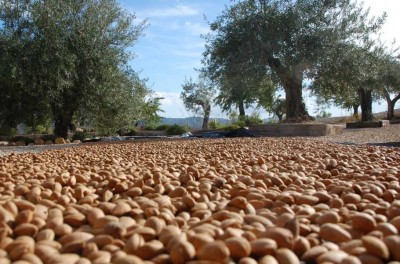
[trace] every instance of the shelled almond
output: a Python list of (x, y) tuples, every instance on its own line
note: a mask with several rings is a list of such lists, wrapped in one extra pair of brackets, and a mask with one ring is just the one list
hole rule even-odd
[(399, 250), (400, 246), (400, 152), (398, 148), (341, 145), (301, 138), (267, 138), (243, 139), (179, 140), (100, 144), (48, 151), (38, 154), (9, 155), (0, 158), (0, 263), (7, 263), (150, 263), (301, 263), (383, 263), (400, 260)]

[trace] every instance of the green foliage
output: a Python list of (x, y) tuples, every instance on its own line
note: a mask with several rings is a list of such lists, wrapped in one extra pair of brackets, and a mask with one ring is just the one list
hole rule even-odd
[(238, 113), (234, 111), (231, 111), (229, 114), (229, 119), (231, 123), (233, 123), (237, 121), (238, 121)]
[(19, 1), (16, 5), (11, 1), (6, 1), (0, 7), (0, 71), (0, 82), (1, 90), (0, 103), (8, 109), (0, 109), (0, 120), (8, 124), (23, 122), (29, 123), (31, 119), (40, 124), (40, 120), (52, 119), (55, 124), (55, 133), (59, 136), (66, 137), (68, 128), (75, 119), (91, 124), (104, 134), (111, 133), (118, 127), (128, 126), (137, 120), (145, 118), (147, 114), (139, 111), (147, 102), (146, 97), (150, 91), (130, 67), (128, 62), (132, 57), (129, 50), (139, 37), (146, 26), (146, 21), (136, 24), (134, 15), (127, 12), (114, 0), (78, 0), (48, 0), (46, 1)]
[(190, 78), (189, 80), (185, 80), (185, 82), (182, 86), (182, 91), (180, 96), (187, 110), (192, 112), (196, 115), (199, 114), (203, 116), (203, 120), (202, 129), (208, 129), (208, 120), (211, 113), (211, 106), (213, 98), (215, 93), (215, 89), (211, 81), (207, 78), (205, 74), (200, 74), (199, 79), (196, 83)]
[(238, 121), (235, 124), (242, 127), (244, 126), (248, 126), (254, 124), (262, 124), (263, 122), (263, 121), (260, 117), (259, 113), (255, 112), (251, 114), (253, 115), (247, 116), (249, 115), (244, 116), (240, 116)]
[(319, 118), (328, 118), (332, 116), (333, 115), (325, 110), (321, 110), (318, 112), (316, 117)]
[(44, 123), (42, 124), (38, 124), (31, 126), (27, 126), (25, 129), (25, 133), (28, 134), (48, 134), (52, 133), (52, 129), (50, 128), (50, 124), (48, 123)]
[(168, 129), (169, 127), (169, 125), (163, 124), (158, 126), (154, 129), (157, 131), (164, 131)]
[(286, 111), (286, 100), (279, 95), (277, 97), (273, 96), (271, 101), (266, 102), (262, 102), (261, 106), (263, 106), (267, 111), (271, 113), (278, 118), (279, 121), (282, 121)]
[(145, 101), (140, 110), (142, 117), (142, 121), (145, 122), (146, 126), (153, 127), (155, 128), (156, 125), (160, 123), (162, 118), (158, 113), (159, 112), (165, 112), (160, 108), (161, 106), (161, 102), (159, 102), (165, 98), (161, 97), (153, 97), (155, 98), (150, 98), (146, 101)]
[(166, 133), (169, 135), (179, 135), (184, 133), (188, 131), (188, 129), (186, 127), (180, 126), (176, 124), (170, 126), (166, 129)]
[[(275, 90), (283, 88), (287, 102), (286, 114), (288, 119), (295, 119), (309, 116), (302, 100), (303, 83), (305, 78), (312, 79), (318, 75), (318, 71), (327, 56), (332, 56), (332, 50), (345, 43), (357, 44), (368, 38), (370, 33), (375, 33), (382, 25), (384, 17), (368, 21), (368, 12), (354, 1), (346, 0), (318, 1), (296, 1), (278, 0), (274, 1), (262, 0), (258, 1), (250, 0), (236, 1), (223, 12), (214, 22), (210, 23), (211, 33), (206, 36), (206, 51), (204, 55), (205, 72), (210, 75), (212, 80), (219, 84), (220, 92), (216, 103), (229, 106), (227, 98), (243, 103), (247, 100), (253, 102), (259, 92), (258, 88), (265, 82), (265, 93), (272, 95)], [(221, 96), (225, 101), (220, 100)]]
[(235, 124), (231, 124), (229, 125), (224, 126), (221, 128), (225, 131), (231, 131), (239, 128), (241, 127), (243, 127)]
[(81, 131), (77, 131), (73, 134), (72, 139), (72, 141), (77, 140), (83, 141), (83, 139), (88, 138), (92, 137), (91, 136), (89, 132), (85, 130)]
[(152, 125), (148, 125), (144, 126), (141, 128), (142, 130), (151, 131), (156, 131), (156, 126)]
[(147, 117), (146, 106), (147, 102), (144, 98), (149, 94), (149, 90), (146, 85), (146, 81), (142, 79), (133, 71), (130, 71), (120, 75), (118, 83), (110, 84), (109, 89), (113, 89), (112, 93), (110, 93), (97, 101), (96, 105), (92, 105), (89, 111), (89, 122), (94, 129), (101, 134), (106, 135), (113, 135), (119, 129), (128, 130), (134, 126), (137, 121), (143, 121)]
[(128, 133), (124, 134), (124, 136), (134, 136), (138, 133), (137, 132), (135, 129), (131, 129)]
[(44, 135), (39, 138), (43, 139), (46, 143), (46, 141), (51, 140), (53, 142), (55, 142), (55, 140), (57, 137), (53, 134), (46, 134), (48, 135)]
[(5, 136), (15, 136), (17, 133), (17, 129), (13, 127), (0, 127), (0, 135)]
[(215, 130), (220, 129), (225, 127), (215, 119), (212, 119), (209, 123), (209, 124), (208, 128), (212, 130)]
[(11, 138), (10, 137), (9, 142), (17, 142), (21, 141), (25, 142), (25, 145), (27, 145), (31, 143), (34, 143), (34, 139), (24, 136), (15, 136)]

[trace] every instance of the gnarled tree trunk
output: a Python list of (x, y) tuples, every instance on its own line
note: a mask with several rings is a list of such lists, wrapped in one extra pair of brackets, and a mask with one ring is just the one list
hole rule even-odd
[(303, 73), (300, 71), (294, 73), (288, 78), (284, 82), (284, 87), (286, 99), (286, 118), (287, 122), (297, 122), (301, 121), (314, 120), (308, 113), (304, 104), (302, 96), (302, 91)]
[(394, 107), (396, 103), (400, 98), (400, 93), (395, 97), (392, 100), (389, 93), (385, 88), (384, 92), (384, 96), (387, 102), (387, 119), (390, 120), (394, 118)]
[[(68, 131), (72, 123), (74, 112), (73, 110), (68, 108), (60, 109), (60, 108), (56, 106), (52, 106), (53, 118), (54, 118), (55, 126), (54, 133), (56, 137), (61, 137), (65, 139), (69, 138), (68, 137)], [(65, 109), (69, 109), (66, 112)]]
[(358, 90), (360, 100), (361, 110), (361, 121), (371, 121), (373, 120), (372, 105), (372, 91), (367, 89), (361, 88)]
[(209, 118), (211, 110), (211, 105), (207, 104), (204, 108), (204, 113), (202, 127), (203, 130), (207, 130), (208, 128)]

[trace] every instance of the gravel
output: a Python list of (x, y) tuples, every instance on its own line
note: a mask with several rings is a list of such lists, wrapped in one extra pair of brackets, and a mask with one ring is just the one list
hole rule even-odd
[(46, 145), (26, 146), (1, 146), (0, 149), (0, 156), (3, 156), (8, 155), (12, 153), (16, 154), (25, 153), (39, 153), (48, 150), (56, 149), (60, 149), (70, 147), (75, 147), (81, 144), (64, 144), (62, 145)]
[(386, 127), (378, 128), (373, 128), (351, 129), (343, 129), (343, 132), (340, 134), (328, 136), (317, 138), (321, 140), (326, 140), (332, 142), (341, 143), (354, 144), (358, 145), (361, 144), (365, 144), (395, 146), (399, 146), (400, 140), (400, 124), (394, 124)]

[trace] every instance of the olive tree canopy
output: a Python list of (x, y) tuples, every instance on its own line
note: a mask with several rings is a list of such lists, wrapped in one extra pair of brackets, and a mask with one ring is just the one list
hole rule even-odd
[(356, 44), (363, 41), (380, 28), (384, 17), (370, 20), (368, 16), (368, 10), (364, 10), (362, 6), (350, 0), (244, 0), (235, 2), (232, 6), (226, 8), (223, 12), (214, 22), (210, 23), (211, 33), (206, 36), (206, 50), (204, 54), (204, 62), (206, 66), (206, 70), (213, 80), (221, 80), (226, 83), (229, 78), (233, 68), (246, 79), (257, 80), (264, 80), (260, 76), (267, 75), (270, 79), (284, 89), (286, 100), (286, 118), (290, 121), (308, 120), (310, 117), (304, 105), (302, 92), (305, 79), (314, 79), (322, 62), (339, 44), (352, 43)]
[(136, 115), (138, 108), (146, 103), (144, 98), (151, 92), (132, 70), (128, 62), (133, 58), (129, 50), (139, 38), (146, 26), (146, 21), (137, 23), (135, 15), (127, 12), (114, 0), (3, 0), (0, 9), (0, 84), (1, 100), (10, 107), (8, 111), (1, 111), (1, 116), (8, 121), (13, 111), (17, 116), (16, 121), (26, 121), (32, 115), (42, 118), (51, 118), (55, 125), (55, 135), (67, 138), (68, 129), (77, 115), (86, 115), (104, 126), (120, 126), (141, 117)]

